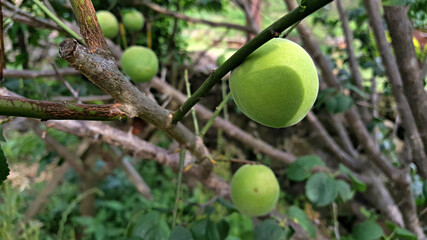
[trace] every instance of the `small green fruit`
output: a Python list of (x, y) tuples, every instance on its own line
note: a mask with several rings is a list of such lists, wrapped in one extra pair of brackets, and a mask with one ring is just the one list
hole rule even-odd
[(156, 55), (152, 50), (145, 47), (139, 46), (132, 46), (127, 49), (123, 54), (121, 60), (121, 64), (123, 69), (125, 73), (129, 75), (133, 81), (138, 82), (146, 82), (151, 80), (156, 74), (158, 70), (158, 59)]
[(144, 22), (144, 18), (142, 14), (143, 13), (141, 13), (135, 9), (125, 9), (121, 12), (122, 14), (122, 19), (124, 27), (130, 31), (138, 31), (142, 29)]
[(231, 196), (234, 206), (242, 213), (248, 216), (252, 217), (265, 215), (273, 210), (278, 200), (280, 191), (278, 182), (274, 174), (271, 169), (263, 165), (244, 165), (236, 171), (232, 178), (231, 185)]
[(243, 63), (231, 72), (229, 83), (230, 88), (234, 101), (244, 114), (253, 120), (263, 125), (276, 128), (287, 127), (296, 124), (304, 118), (313, 105), (317, 97), (318, 89), (319, 85), (317, 71), (312, 59), (304, 49), (294, 42), (284, 39), (277, 38), (269, 41), (263, 45), (247, 57)]
[(99, 11), (96, 13), (98, 20), (99, 24), (104, 35), (106, 37), (111, 39), (115, 37), (118, 33), (119, 29), (119, 25), (116, 17), (111, 13), (107, 11)]

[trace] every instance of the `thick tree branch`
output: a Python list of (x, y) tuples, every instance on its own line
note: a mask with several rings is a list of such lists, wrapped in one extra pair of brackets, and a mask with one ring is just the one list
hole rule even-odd
[(33, 100), (18, 97), (0, 96), (0, 115), (9, 116), (17, 116), (41, 119), (41, 120), (58, 119), (96, 120), (118, 120), (127, 118), (127, 115), (123, 112), (115, 105), (100, 105), (84, 104), (61, 102), (56, 102)]
[[(134, 156), (146, 159), (152, 159), (164, 165), (172, 167), (176, 172), (179, 167), (179, 157), (177, 153), (171, 153), (164, 149), (147, 142), (127, 132), (122, 131), (105, 124), (98, 122), (84, 122), (72, 120), (52, 120), (47, 122), (47, 126), (82, 137), (96, 139), (122, 148), (131, 152)], [(193, 177), (197, 179), (207, 187), (215, 192), (220, 196), (227, 196), (229, 193), (229, 185), (211, 171), (207, 176), (204, 170), (200, 165), (196, 165), (184, 174)], [(186, 161), (186, 166), (192, 162)]]
[(97, 18), (95, 10), (91, 0), (70, 0), (71, 4), (79, 26), (80, 27), (80, 31), (83, 37), (85, 42), (89, 48), (92, 52), (99, 49), (107, 50), (107, 45), (106, 41), (99, 24)]
[[(171, 126), (171, 112), (161, 107), (138, 89), (119, 71), (114, 60), (106, 51), (99, 49), (95, 52), (91, 53), (89, 49), (79, 44), (74, 39), (66, 39), (60, 44), (59, 55), (63, 58), (73, 67), (77, 69), (91, 81), (112, 96), (116, 102), (120, 103), (119, 108), (131, 117), (138, 116), (162, 130), (181, 144), (189, 149), (197, 158), (201, 162), (210, 155), (202, 140), (194, 135), (191, 131), (181, 124)], [(212, 167), (210, 163), (202, 165), (208, 173)]]
[[(385, 36), (385, 31), (377, 2), (369, 0), (364, 0), (364, 4), (369, 18), (370, 25), (373, 31), (386, 73), (391, 84), (394, 97), (396, 101), (399, 113), (402, 118), (402, 123), (409, 136), (409, 144), (414, 153), (414, 161), (417, 166), (419, 173), (423, 178), (427, 178), (427, 161), (425, 147), (427, 144), (427, 128), (425, 128), (425, 122), (419, 122), (420, 118), (414, 118), (413, 113), (419, 112), (418, 108), (422, 109), (426, 102), (421, 102), (417, 101), (417, 106), (407, 100), (414, 98), (404, 94), (402, 81), (397, 64)], [(404, 46), (398, 46), (398, 48), (404, 48)], [(420, 112), (417, 116), (421, 117)], [(419, 81), (418, 78), (413, 81)], [(402, 62), (404, 65), (408, 63)], [(423, 92), (423, 88), (421, 85), (421, 89)], [(412, 109), (416, 111), (416, 112), (410, 110)], [(401, 18), (399, 21), (403, 21)]]
[(257, 32), (256, 30), (242, 25), (235, 24), (223, 22), (215, 22), (202, 19), (193, 18), (183, 14), (172, 11), (166, 9), (161, 6), (146, 0), (138, 1), (134, 0), (132, 4), (136, 6), (140, 5), (145, 6), (158, 13), (169, 16), (174, 18), (183, 20), (187, 22), (205, 24), (214, 27), (222, 27), (239, 30), (242, 31), (254, 34), (258, 33)]
[(175, 124), (180, 121), (191, 108), (217, 83), (230, 71), (235, 68), (244, 61), (244, 59), (262, 45), (271, 39), (280, 35), (280, 33), (319, 9), (331, 2), (333, 0), (307, 0), (305, 7), (298, 7), (281, 18), (265, 29), (242, 47), (214, 72), (208, 78), (198, 89), (173, 115), (172, 123)]
[[(396, 57), (397, 65), (403, 84), (403, 89), (414, 117), (417, 126), (424, 143), (423, 149), (426, 155), (427, 153), (425, 148), (427, 145), (427, 128), (424, 126), (427, 121), (427, 95), (424, 89), (423, 81), (420, 81), (420, 73), (412, 38), (412, 24), (407, 15), (408, 7), (398, 7), (384, 6), (384, 11), (385, 17), (391, 38), (392, 38), (392, 43)], [(419, 169), (423, 178), (427, 178), (427, 158), (424, 157), (423, 159), (419, 158), (414, 159)], [(387, 56), (391, 55), (387, 49), (383, 49), (383, 50)], [(394, 64), (388, 67), (395, 67), (394, 62), (386, 64)], [(397, 69), (393, 69), (395, 72)]]
[[(400, 170), (393, 167), (386, 157), (376, 147), (359, 114), (353, 106), (352, 108), (345, 113), (345, 116), (357, 138), (364, 149), (377, 166), (392, 180), (398, 182), (402, 180), (402, 174)], [(316, 64), (321, 70), (321, 76), (330, 87), (341, 89), (342, 87), (339, 81), (333, 73), (328, 61), (321, 51), (314, 36), (306, 25), (302, 21), (297, 27), (300, 36), (304, 47), (314, 60)], [(284, 0), (289, 9), (295, 9), (297, 6), (296, 0)]]

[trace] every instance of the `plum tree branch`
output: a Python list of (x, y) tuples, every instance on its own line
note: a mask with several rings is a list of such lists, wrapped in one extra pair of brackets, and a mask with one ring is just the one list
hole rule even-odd
[(190, 17), (184, 14), (171, 11), (166, 9), (161, 6), (154, 3), (146, 0), (138, 1), (134, 0), (132, 4), (136, 6), (138, 5), (142, 5), (147, 7), (154, 11), (164, 15), (166, 15), (174, 18), (183, 20), (187, 22), (195, 23), (199, 23), (208, 25), (212, 27), (223, 27), (231, 29), (234, 29), (250, 33), (256, 34), (257, 32), (255, 29), (249, 28), (245, 26), (237, 24), (222, 22), (215, 22), (207, 20), (195, 18)]
[(95, 10), (91, 0), (70, 0), (71, 4), (79, 26), (80, 27), (80, 31), (83, 37), (85, 42), (89, 48), (92, 52), (98, 49), (102, 49), (107, 50), (107, 45), (106, 41), (99, 24), (97, 18)]
[(56, 119), (65, 119), (88, 120), (118, 120), (127, 118), (127, 115), (123, 112), (115, 105), (110, 104), (108, 105), (100, 105), (84, 104), (61, 102), (45, 101), (25, 99), (20, 97), (0, 96), (0, 115), (11, 116), (16, 116), (34, 118), (43, 120)]
[(172, 123), (175, 124), (180, 121), (193, 106), (217, 83), (230, 71), (243, 62), (245, 58), (258, 48), (269, 40), (280, 35), (280, 33), (297, 22), (331, 2), (333, 0), (307, 0), (306, 3), (305, 8), (300, 7), (290, 12), (265, 29), (242, 47), (214, 72), (208, 78), (203, 84), (173, 115)]

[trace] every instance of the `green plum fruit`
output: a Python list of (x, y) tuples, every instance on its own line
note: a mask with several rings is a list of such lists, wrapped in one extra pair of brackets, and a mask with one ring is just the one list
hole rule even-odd
[(117, 19), (112, 13), (107, 11), (101, 10), (96, 13), (100, 27), (105, 37), (112, 39), (113, 38), (118, 34), (119, 30), (119, 25)]
[(242, 64), (232, 71), (230, 76), (229, 83), (230, 88), (234, 101), (243, 113), (251, 119), (263, 125), (275, 128), (279, 128), (291, 126), (302, 120), (307, 114), (313, 105), (317, 97), (319, 85), (317, 71), (315, 66), (311, 58), (305, 50), (297, 44), (289, 40), (280, 38), (276, 38), (269, 41), (260, 47), (247, 57)]
[(144, 19), (143, 14), (135, 9), (125, 9), (121, 11), (122, 15), (122, 21), (125, 28), (130, 31), (138, 31), (142, 29), (144, 23)]
[(231, 185), (231, 196), (234, 206), (243, 214), (252, 217), (265, 215), (274, 209), (278, 200), (280, 191), (278, 182), (274, 174), (271, 169), (263, 165), (244, 165), (236, 171), (232, 178)]
[(121, 61), (122, 68), (126, 74), (130, 76), (133, 81), (138, 82), (145, 82), (149, 81), (157, 74), (159, 66), (158, 59), (155, 53), (150, 49), (145, 47), (139, 46), (132, 46), (125, 50), (122, 56)]

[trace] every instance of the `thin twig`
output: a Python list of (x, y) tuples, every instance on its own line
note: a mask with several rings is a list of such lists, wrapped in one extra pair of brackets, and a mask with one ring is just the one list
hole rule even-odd
[(225, 98), (223, 100), (218, 106), (212, 116), (208, 121), (204, 127), (203, 128), (201, 132), (201, 137), (202, 137), (206, 134), (209, 129), (213, 124), (215, 120), (218, 116), (223, 108), (228, 102), (231, 96), (231, 92), (229, 92)]
[[(188, 71), (189, 70), (185, 69), (184, 76), (186, 86), (187, 96), (190, 97), (191, 97), (191, 88), (188, 76)], [(196, 109), (192, 108), (192, 116), (195, 130), (195, 134), (198, 135), (199, 135), (199, 129), (198, 122), (195, 110)]]
[(56, 16), (41, 2), (38, 0), (33, 0), (36, 5), (49, 17), (59, 26), (63, 29), (74, 38), (82, 44), (86, 44), (85, 43), (82, 37), (66, 25)]
[(332, 204), (333, 214), (334, 227), (334, 231), (336, 239), (336, 240), (340, 240), (341, 239), (340, 236), (339, 230), (338, 213), (337, 205), (334, 201)]
[(176, 226), (179, 203), (181, 196), (182, 179), (182, 175), (184, 168), (184, 163), (186, 152), (185, 148), (180, 151), (179, 164), (179, 166), (177, 184), (176, 195), (175, 200), (175, 204), (173, 213), (173, 217), (172, 228), (173, 228)]

